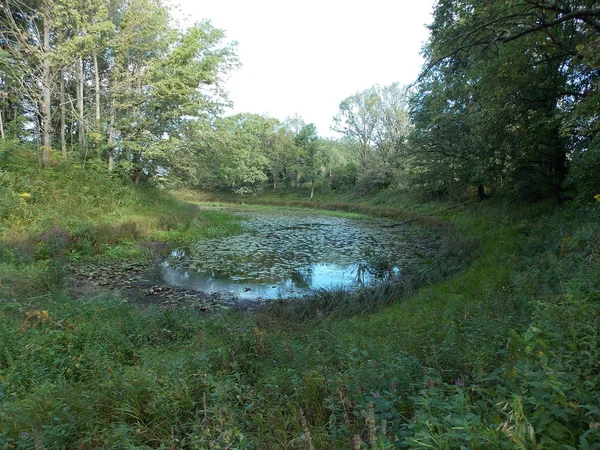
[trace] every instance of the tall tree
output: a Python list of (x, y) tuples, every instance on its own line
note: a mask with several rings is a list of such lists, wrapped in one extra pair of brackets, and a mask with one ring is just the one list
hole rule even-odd
[(33, 120), (39, 130), (42, 144), (42, 164), (47, 165), (50, 161), (52, 142), (52, 113), (51, 106), (53, 83), (53, 67), (54, 47), (51, 41), (54, 22), (53, 12), (55, 3), (51, 0), (27, 1), (19, 2), (10, 0), (0, 5), (0, 40), (5, 50), (10, 56), (11, 66), (4, 68), (14, 74), (17, 69), (22, 75), (20, 82), (22, 90), (22, 99), (27, 105), (23, 107), (30, 112)]
[(237, 114), (233, 116), (216, 118), (210, 127), (200, 125), (189, 129), (190, 133), (182, 144), (186, 148), (182, 151), (191, 150), (193, 159), (191, 171), (195, 172), (196, 180), (196, 186), (208, 189), (221, 189), (240, 194), (254, 193), (262, 189), (268, 178), (266, 172), (269, 163), (264, 150), (265, 137), (272, 131), (273, 121), (256, 114)]
[[(578, 149), (587, 151), (598, 130), (596, 91), (598, 71), (591, 65), (588, 50), (598, 41), (600, 9), (597, 2), (560, 0), (548, 2), (533, 2), (528, 0), (484, 2), (473, 0), (452, 1), (442, 0), (436, 7), (431, 37), (424, 53), (428, 61), (413, 102), (413, 117), (416, 126), (413, 138), (419, 149), (420, 175), (429, 173), (427, 184), (435, 184), (440, 175), (456, 187), (476, 185), (481, 196), (485, 194), (483, 185), (508, 189), (531, 198), (560, 194), (568, 169), (568, 161), (577, 159)], [(577, 116), (577, 112), (586, 109), (585, 118)]]
[(369, 89), (355, 94), (342, 101), (339, 106), (339, 112), (334, 118), (333, 130), (344, 135), (356, 140), (359, 144), (359, 155), (361, 166), (366, 171), (371, 152), (373, 140), (375, 135), (377, 110), (379, 99), (375, 86)]
[(310, 198), (312, 199), (314, 195), (315, 184), (316, 180), (320, 173), (321, 165), (321, 147), (315, 124), (310, 123), (310, 124), (305, 125), (295, 137), (295, 145), (299, 148), (300, 152), (304, 176), (311, 181), (311, 187)]
[(389, 186), (398, 170), (400, 152), (406, 148), (406, 142), (410, 127), (407, 90), (396, 83), (386, 86), (376, 85), (364, 91), (357, 93), (341, 102), (339, 112), (334, 118), (334, 125), (332, 129), (343, 134), (346, 140), (355, 141), (361, 168), (361, 182), (365, 190)]

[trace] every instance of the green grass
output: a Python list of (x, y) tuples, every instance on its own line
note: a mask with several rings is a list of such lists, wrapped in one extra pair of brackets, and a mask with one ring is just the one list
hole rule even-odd
[[(410, 209), (408, 199), (380, 204), (337, 202), (340, 211), (385, 213), (401, 221), (417, 217), (434, 226), (450, 222), (439, 264), (432, 264), (417, 292), (371, 293), (359, 309), (352, 309), (345, 294), (316, 297), (315, 302), (249, 312), (204, 316), (189, 307), (168, 312), (147, 306), (141, 309), (115, 298), (73, 301), (53, 288), (47, 261), (36, 256), (26, 265), (16, 239), (2, 257), (4, 271), (22, 267), (23, 292), (0, 301), (0, 448), (130, 448), (207, 449), (211, 448), (308, 449), (312, 440), (315, 448), (348, 449), (360, 441), (363, 448), (449, 448), (513, 449), (600, 448), (600, 345), (600, 264), (600, 204), (555, 206), (549, 203), (523, 206), (484, 203), (453, 209), (441, 203)], [(110, 210), (108, 202), (89, 222), (98, 227), (106, 213), (129, 218), (124, 222), (161, 224), (107, 245), (102, 254), (121, 259), (130, 243), (148, 238), (185, 239), (235, 232), (236, 225), (222, 212), (199, 213), (172, 200), (165, 203), (146, 199), (136, 208)], [(196, 220), (205, 224), (201, 233), (181, 225)], [(61, 249), (55, 245), (43, 249), (49, 256)]]
[(220, 211), (206, 210), (175, 198), (167, 192), (152, 186), (133, 187), (116, 176), (109, 176), (103, 169), (78, 166), (63, 162), (44, 170), (37, 169), (35, 154), (26, 147), (18, 146), (0, 149), (0, 245), (0, 292), (22, 298), (32, 293), (42, 293), (52, 291), (69, 266), (85, 262), (106, 262), (126, 260), (145, 261), (156, 257), (152, 243), (159, 242), (166, 247), (180, 243), (186, 243), (210, 237), (232, 235), (240, 232), (242, 219)]

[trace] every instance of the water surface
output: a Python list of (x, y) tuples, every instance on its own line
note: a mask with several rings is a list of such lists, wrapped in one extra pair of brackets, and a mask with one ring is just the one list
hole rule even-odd
[(346, 288), (351, 289), (389, 277), (401, 276), (404, 265), (421, 252), (417, 237), (420, 231), (413, 227), (386, 228), (391, 222), (377, 219), (349, 219), (301, 211), (243, 212), (247, 220), (243, 222), (243, 233), (235, 236), (207, 239), (194, 244), (187, 248), (174, 251), (160, 266), (160, 278), (164, 284), (201, 291), (225, 293), (242, 300), (286, 298), (301, 296), (314, 289)]

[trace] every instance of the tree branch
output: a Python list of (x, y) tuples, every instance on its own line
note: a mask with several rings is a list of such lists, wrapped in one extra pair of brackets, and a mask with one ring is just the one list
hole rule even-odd
[[(600, 8), (580, 9), (567, 12), (553, 8), (539, 8), (544, 9), (552, 9), (559, 12), (560, 16), (548, 21), (542, 16), (535, 12), (527, 12), (515, 13), (491, 20), (442, 43), (445, 46), (460, 39), (464, 44), (460, 45), (450, 52), (436, 59), (427, 66), (418, 77), (418, 81), (423, 78), (435, 67), (444, 61), (455, 56), (462, 51), (468, 51), (474, 48), (484, 46), (489, 46), (494, 44), (511, 42), (519, 39), (527, 35), (549, 29), (569, 21), (578, 20), (583, 22), (591, 26), (596, 30), (600, 30), (600, 24), (593, 19), (597, 17), (600, 18)], [(471, 38), (477, 35), (480, 31), (491, 28), (494, 25), (501, 24), (505, 24), (513, 19), (518, 18), (530, 17), (535, 16), (537, 24), (529, 26), (517, 32), (510, 33), (504, 32), (500, 34), (492, 32), (492, 35), (485, 36), (477, 40), (470, 41)], [(513, 23), (512, 25), (516, 27), (525, 25), (522, 23)], [(537, 6), (539, 3), (531, 2)]]

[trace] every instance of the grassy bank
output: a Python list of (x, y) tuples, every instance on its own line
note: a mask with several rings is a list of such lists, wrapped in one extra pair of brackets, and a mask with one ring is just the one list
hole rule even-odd
[(154, 243), (172, 244), (237, 233), (240, 229), (239, 219), (217, 211), (200, 211), (197, 206), (178, 200), (163, 190), (150, 186), (135, 188), (117, 176), (108, 176), (104, 171), (57, 161), (51, 169), (40, 171), (33, 153), (24, 148), (17, 146), (2, 154), (0, 160), (0, 289), (10, 296), (25, 297), (33, 293), (47, 292), (56, 288), (70, 265), (86, 262), (143, 261), (155, 257), (156, 247)]
[[(71, 258), (132, 256), (134, 244), (147, 239), (189, 239), (236, 231), (237, 224), (220, 213), (203, 214), (156, 191), (143, 191), (77, 176), (73, 168), (39, 173), (43, 183), (66, 183), (63, 191), (53, 187), (53, 197), (38, 196), (32, 186), (10, 187), (15, 199), (31, 209), (19, 222), (3, 217), (5, 243), (3, 277), (9, 268), (19, 268), (2, 286), (4, 293), (0, 308), (0, 448), (46, 449), (95, 448), (288, 448), (292, 449), (329, 448), (600, 448), (599, 335), (600, 268), (596, 260), (600, 247), (599, 205), (530, 205), (519, 207), (485, 203), (450, 209), (452, 205), (428, 204), (409, 209), (409, 202), (397, 200), (384, 205), (337, 198), (338, 210), (376, 214), (385, 211), (399, 221), (422, 217), (423, 223), (449, 221), (465, 237), (480, 242), (466, 268), (448, 280), (431, 284), (373, 314), (360, 313), (345, 317), (325, 308), (269, 308), (261, 311), (203, 316), (191, 308), (164, 312), (148, 306), (143, 310), (112, 297), (73, 301), (56, 289), (34, 290), (24, 275), (30, 267), (65, 256)], [(135, 223), (139, 234), (77, 250), (79, 224), (116, 227), (107, 236), (129, 221)], [(40, 250), (46, 243), (41, 236), (54, 226), (64, 228), (69, 238), (67, 249)], [(77, 205), (97, 205), (94, 215), (73, 214)], [(60, 201), (75, 191), (80, 199), (62, 207)], [(61, 170), (73, 177), (72, 184), (56, 173)], [(27, 289), (16, 290), (19, 279)]]

